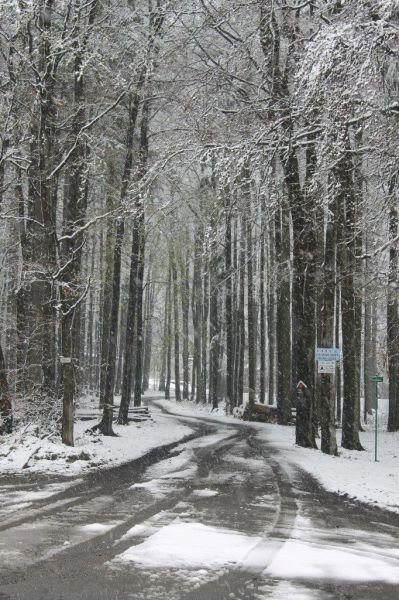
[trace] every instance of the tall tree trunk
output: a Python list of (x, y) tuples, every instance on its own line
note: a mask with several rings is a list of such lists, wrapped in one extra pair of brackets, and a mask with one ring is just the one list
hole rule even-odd
[(259, 365), (259, 400), (261, 404), (265, 403), (266, 395), (266, 311), (267, 307), (266, 303), (265, 284), (265, 271), (266, 267), (265, 244), (266, 237), (265, 234), (266, 229), (265, 214), (265, 201), (262, 197), (261, 204), (261, 224), (260, 247), (260, 262), (259, 267), (260, 271), (259, 278), (260, 279), (259, 286), (260, 320), (260, 332)]
[(210, 278), (209, 324), (209, 336), (210, 340), (209, 357), (209, 401), (212, 405), (212, 409), (218, 409), (219, 366), (220, 348), (220, 333), (219, 322), (218, 299), (218, 258), (216, 235), (216, 227), (214, 222), (212, 222), (212, 240), (210, 250), (211, 255), (209, 260)]
[[(340, 343), (341, 323), (342, 318), (341, 305), (341, 300), (340, 285), (336, 276), (335, 289), (336, 289), (335, 306), (335, 346), (339, 347)], [(341, 391), (342, 387), (342, 374), (341, 367), (342, 361), (338, 361), (336, 367), (336, 417), (338, 424), (342, 424), (342, 395)], [(337, 252), (336, 254), (336, 265), (337, 263)]]
[[(62, 319), (61, 323), (62, 373), (63, 401), (62, 434), (63, 442), (68, 445), (74, 445), (73, 420), (74, 402), (76, 383), (76, 372), (79, 367), (79, 341), (77, 332), (80, 306), (87, 292), (80, 280), (81, 268), (81, 251), (84, 240), (83, 233), (77, 234), (76, 230), (84, 224), (86, 214), (88, 193), (86, 160), (88, 152), (86, 143), (80, 135), (81, 130), (86, 121), (84, 102), (84, 79), (82, 73), (82, 65), (84, 60), (85, 42), (82, 47), (75, 46), (74, 79), (74, 90), (75, 114), (72, 126), (73, 137), (77, 140), (74, 151), (71, 156), (69, 165), (70, 171), (66, 179), (66, 192), (64, 202), (63, 229), (63, 238), (61, 246), (61, 254), (64, 264), (60, 274), (61, 284)], [(97, 4), (95, 0), (90, 10), (89, 25), (93, 25)], [(89, 324), (89, 335), (93, 334)], [(57, 217), (54, 213), (54, 224)], [(92, 355), (89, 359), (91, 365)]]
[(231, 218), (230, 195), (230, 190), (227, 189), (225, 199), (225, 245), (224, 250), (225, 272), (225, 317), (226, 339), (226, 403), (228, 411), (231, 412), (232, 408), (236, 405), (236, 399), (234, 393), (234, 356), (233, 333), (233, 283), (232, 260), (232, 237)]
[(166, 353), (166, 372), (165, 395), (165, 399), (170, 399), (171, 371), (172, 342), (172, 275), (170, 262), (169, 261), (168, 276), (168, 282), (166, 303), (167, 311), (167, 333), (166, 338), (167, 342)]
[(143, 288), (145, 261), (145, 248), (144, 227), (144, 223), (142, 221), (140, 235), (140, 244), (139, 259), (137, 273), (137, 290), (136, 313), (136, 345), (135, 368), (134, 402), (134, 406), (137, 407), (141, 406), (142, 386), (143, 362), (143, 336), (144, 332), (143, 321)]
[[(398, 284), (398, 253), (395, 241), (394, 242), (390, 246), (389, 255), (388, 291), (387, 310), (387, 352), (388, 360), (389, 394), (388, 432), (399, 431), (399, 383), (398, 379), (399, 375), (399, 319), (398, 296), (397, 288)], [(396, 194), (396, 179), (394, 176), (390, 181), (389, 192), (389, 240), (395, 240), (398, 235), (398, 212)]]
[(9, 391), (5, 361), (1, 343), (0, 344), (0, 435), (7, 433), (11, 433), (13, 421), (12, 406)]
[(201, 387), (202, 395), (199, 401), (206, 404), (207, 400), (208, 370), (208, 356), (207, 352), (208, 344), (208, 334), (209, 312), (209, 268), (208, 261), (204, 259), (202, 267), (202, 276), (203, 280), (202, 291), (202, 325), (201, 323), (202, 337), (201, 343), (202, 349), (202, 356), (201, 360), (202, 364), (201, 368), (202, 372), (202, 382)]
[[(321, 299), (322, 304), (320, 314), (320, 330), (318, 333), (319, 347), (332, 348), (334, 343), (335, 275), (335, 225), (336, 212), (331, 206), (327, 228), (325, 242), (323, 286), (323, 291)], [(332, 455), (337, 455), (337, 448), (335, 422), (335, 383), (333, 374), (319, 374), (320, 412), (321, 436), (321, 448), (322, 452)]]
[(183, 348), (182, 356), (183, 372), (183, 400), (189, 400), (189, 301), (190, 297), (189, 276), (189, 255), (187, 254), (184, 265), (181, 270), (181, 295), (182, 317)]
[(244, 380), (245, 350), (246, 339), (245, 322), (245, 289), (246, 267), (246, 247), (245, 243), (246, 239), (246, 225), (244, 216), (242, 214), (241, 219), (240, 241), (239, 256), (239, 301), (237, 318), (238, 326), (237, 337), (238, 335), (237, 386), (237, 405), (243, 405), (244, 399)]
[(174, 364), (175, 386), (175, 397), (176, 401), (181, 401), (180, 376), (180, 351), (179, 328), (179, 299), (177, 275), (177, 270), (174, 250), (170, 249), (170, 262), (172, 275), (173, 289), (173, 311), (174, 333)]
[(201, 256), (203, 241), (202, 230), (199, 226), (195, 234), (194, 249), (193, 283), (192, 286), (192, 298), (191, 302), (192, 306), (193, 330), (194, 342), (193, 369), (193, 373), (195, 373), (196, 389), (195, 394), (197, 403), (201, 401), (203, 396), (202, 364), (202, 313), (203, 309), (202, 302), (202, 292), (201, 277), (202, 263)]
[(315, 321), (316, 317), (315, 308), (315, 258), (316, 248), (313, 222), (315, 209), (313, 195), (305, 193), (301, 190), (298, 158), (292, 150), (285, 165), (285, 176), (292, 216), (293, 236), (293, 269), (292, 292), (293, 346), (293, 354), (296, 358), (296, 384), (303, 381), (303, 400), (298, 403), (296, 421), (296, 443), (301, 446), (315, 448), (315, 434), (313, 426), (315, 354)]
[(165, 292), (164, 301), (164, 314), (163, 331), (161, 343), (161, 366), (158, 391), (164, 392), (166, 383), (166, 360), (168, 343), (167, 339), (168, 333), (167, 329), (168, 325), (168, 298), (169, 288), (167, 287)]
[(277, 357), (277, 416), (279, 425), (287, 425), (291, 419), (291, 397), (292, 391), (291, 374), (291, 328), (290, 305), (290, 269), (289, 265), (290, 257), (290, 233), (288, 208), (286, 204), (276, 214), (275, 236), (277, 272), (276, 279), (276, 335)]
[[(13, 419), (12, 407), (8, 384), (6, 363), (1, 342), (0, 343), (0, 435), (6, 433), (11, 433), (12, 429)], [(3, 198), (5, 161), (0, 160), (0, 209), (2, 208)], [(5, 150), (4, 146), (3, 144), (2, 151)]]
[(272, 220), (269, 224), (268, 235), (267, 285), (267, 329), (268, 351), (268, 405), (274, 404), (275, 388), (275, 358), (276, 336), (275, 279), (274, 272), (276, 268), (275, 261), (275, 250), (274, 223)]
[(147, 279), (147, 295), (145, 316), (145, 339), (144, 350), (143, 373), (143, 383), (142, 388), (145, 393), (149, 388), (149, 384), (151, 368), (152, 349), (153, 327), (153, 318), (155, 302), (155, 290), (154, 285), (151, 280), (152, 272), (150, 269)]
[[(105, 268), (103, 274), (103, 298), (101, 332), (101, 347), (100, 380), (100, 397), (99, 408), (103, 409), (105, 401), (105, 392), (108, 352), (108, 346), (110, 331), (110, 315), (112, 300), (113, 261), (113, 249), (114, 241), (113, 222), (110, 216), (107, 221), (105, 248)], [(106, 200), (106, 209), (107, 213), (111, 213), (114, 208), (114, 201), (112, 195), (112, 191), (115, 180), (115, 168), (113, 162), (109, 161), (108, 165), (109, 171), (109, 184), (110, 190), (107, 195)]]
[[(372, 361), (372, 298), (370, 298), (370, 294), (371, 290), (369, 284), (370, 275), (369, 260), (366, 258), (364, 266), (364, 346), (364, 368), (363, 373), (364, 401), (363, 414), (364, 422), (367, 423), (368, 415), (372, 414), (373, 390), (371, 376), (374, 375)], [(369, 250), (369, 243), (367, 231), (365, 232), (365, 254), (367, 257)]]
[(347, 150), (335, 167), (335, 176), (340, 185), (338, 189), (338, 197), (337, 201), (344, 213), (341, 219), (343, 226), (343, 243), (341, 253), (341, 296), (342, 318), (343, 357), (344, 387), (342, 433), (342, 447), (353, 450), (363, 450), (359, 437), (359, 401), (358, 394), (359, 368), (356, 324), (357, 326), (357, 308), (355, 284), (356, 260), (356, 197), (353, 178), (353, 165), (350, 152), (349, 142), (347, 138), (346, 143)]
[(246, 258), (247, 266), (247, 290), (248, 312), (248, 403), (248, 409), (251, 414), (253, 412), (256, 398), (256, 322), (255, 297), (253, 271), (254, 261), (253, 252), (252, 229), (252, 217), (250, 192), (249, 189), (247, 195), (246, 218), (245, 222), (246, 228), (246, 248), (247, 254)]
[[(137, 213), (139, 237), (139, 257), (137, 271), (137, 287), (136, 291), (137, 295), (136, 308), (136, 352), (135, 375), (134, 406), (141, 406), (143, 362), (143, 297), (144, 281), (145, 259), (145, 207), (144, 202), (145, 194), (145, 190), (140, 187), (138, 191), (138, 213)], [(150, 107), (148, 99), (143, 104), (140, 132), (139, 165), (138, 170), (138, 181), (142, 184), (147, 168), (149, 149), (149, 141), (148, 139), (149, 129)]]
[(122, 390), (118, 418), (120, 424), (128, 424), (128, 412), (131, 399), (134, 361), (134, 345), (136, 321), (137, 283), (137, 276), (139, 257), (139, 233), (136, 215), (133, 220), (133, 225), (130, 268), (128, 290), (128, 297), (127, 318), (125, 339), (124, 358), (122, 380)]

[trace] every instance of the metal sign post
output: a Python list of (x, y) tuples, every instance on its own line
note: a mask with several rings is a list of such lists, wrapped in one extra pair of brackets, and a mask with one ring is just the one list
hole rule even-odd
[(383, 382), (383, 376), (375, 375), (370, 378), (371, 380), (375, 382), (375, 462), (377, 462), (377, 456), (378, 436), (378, 384), (379, 382)]

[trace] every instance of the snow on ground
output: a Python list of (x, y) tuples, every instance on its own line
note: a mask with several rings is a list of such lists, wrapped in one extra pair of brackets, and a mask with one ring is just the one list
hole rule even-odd
[[(242, 563), (249, 551), (253, 549), (262, 539), (245, 535), (236, 531), (211, 527), (198, 523), (173, 523), (162, 528), (140, 544), (131, 547), (123, 553), (116, 557), (116, 562), (123, 561), (132, 562), (144, 568), (197, 568), (216, 569), (228, 565)], [(188, 538), (193, 543), (187, 544)], [(208, 560), (211, 555), (213, 560)]]
[[(290, 428), (273, 425), (266, 425), (265, 430), (257, 432), (259, 437), (276, 445), (288, 460), (304, 469), (318, 479), (327, 490), (341, 494), (346, 494), (353, 499), (357, 499), (364, 502), (374, 504), (392, 511), (399, 512), (399, 433), (388, 433), (381, 430), (378, 434), (379, 439), (378, 462), (374, 461), (374, 434), (371, 430), (359, 433), (365, 452), (350, 451), (339, 447), (339, 457), (329, 456), (317, 451), (298, 447), (294, 445), (295, 435), (295, 428)], [(341, 440), (341, 430), (336, 432), (339, 445)]]
[(118, 521), (114, 521), (106, 524), (102, 523), (90, 523), (79, 527), (80, 531), (86, 533), (94, 535), (105, 533), (109, 531), (122, 522)]
[[(16, 432), (0, 438), (0, 473), (14, 472), (24, 472), (23, 468), (26, 463), (28, 472), (48, 472), (74, 476), (91, 469), (115, 465), (137, 458), (155, 447), (176, 441), (191, 433), (191, 429), (168, 416), (153, 411), (153, 420), (127, 426), (114, 425), (118, 437), (104, 437), (86, 432), (98, 421), (77, 422), (75, 428), (75, 448), (69, 448), (61, 444), (59, 439), (52, 437), (41, 439), (28, 430)], [(295, 428), (268, 424), (246, 423), (256, 430), (259, 438), (274, 445), (287, 462), (287, 466), (295, 464), (316, 477), (326, 489), (341, 494), (394, 511), (399, 513), (399, 433), (386, 433), (387, 402), (381, 399), (379, 412), (378, 451), (378, 462), (374, 462), (374, 432), (372, 419), (365, 432), (359, 433), (365, 452), (353, 452), (340, 448), (338, 457), (327, 456), (318, 451), (300, 448), (295, 445)], [(239, 421), (226, 415), (224, 407), (214, 410), (208, 405), (197, 405), (191, 402), (164, 401), (160, 394), (158, 404), (168, 411), (180, 414), (187, 418), (198, 416), (225, 424)], [(165, 478), (165, 473), (171, 472), (170, 477), (183, 477), (193, 473), (185, 471), (185, 465), (189, 463), (190, 454), (185, 452), (158, 467), (154, 466), (153, 479)], [(199, 447), (225, 439), (234, 434), (226, 428), (214, 434), (182, 446), (188, 448)], [(15, 504), (26, 500), (22, 493), (13, 497), (8, 496), (6, 501)], [(153, 483), (154, 493), (164, 485), (159, 480)], [(43, 493), (51, 495), (58, 490), (45, 489)], [(8, 493), (6, 489), (1, 488), (2, 494)], [(337, 435), (340, 444), (340, 430)]]
[(195, 496), (202, 497), (206, 498), (211, 497), (217, 496), (219, 492), (215, 491), (217, 490), (213, 490), (207, 488), (203, 489), (193, 490), (192, 494)]
[[(378, 439), (378, 462), (374, 461), (374, 424), (372, 416), (364, 432), (359, 433), (365, 452), (350, 451), (339, 447), (339, 457), (327, 456), (318, 450), (301, 448), (295, 445), (295, 427), (285, 427), (271, 424), (245, 423), (257, 430), (257, 436), (264, 441), (272, 443), (287, 460), (287, 466), (291, 463), (300, 467), (315, 477), (327, 490), (337, 493), (396, 512), (399, 512), (399, 432), (391, 433), (386, 432), (387, 408), (387, 400), (380, 400)], [(232, 417), (226, 417), (224, 406), (213, 412), (209, 405), (197, 405), (191, 402), (177, 402), (163, 400), (158, 402), (169, 411), (186, 416), (200, 416), (206, 418), (219, 420), (224, 423), (238, 421)], [(341, 430), (337, 430), (337, 439), (339, 446), (341, 441)]]
[[(398, 550), (394, 548), (387, 550), (376, 550), (375, 544), (361, 540), (348, 546), (346, 536), (350, 535), (350, 530), (343, 530), (341, 539), (326, 545), (325, 540), (319, 542), (316, 535), (314, 539), (301, 540), (299, 535), (282, 544), (277, 541), (266, 541), (259, 537), (247, 535), (241, 532), (224, 528), (213, 527), (196, 522), (184, 523), (177, 521), (157, 529), (135, 526), (124, 539), (137, 537), (145, 539), (130, 547), (113, 560), (114, 566), (122, 563), (133, 564), (136, 568), (147, 569), (180, 569), (216, 571), (238, 565), (248, 571), (264, 574), (267, 578), (271, 577), (285, 579), (316, 579), (361, 582), (383, 581), (393, 584), (399, 584), (399, 573)], [(187, 544), (188, 538), (192, 543)]]
[(317, 544), (305, 543), (299, 540), (287, 540), (266, 570), (265, 574), (283, 579), (327, 579), (365, 582), (384, 581), (393, 584), (399, 584), (399, 565), (394, 556), (380, 558), (373, 553), (373, 547), (369, 549), (369, 553), (342, 548), (323, 546)]
[(106, 437), (90, 433), (89, 429), (96, 424), (98, 420), (78, 422), (75, 425), (75, 444), (73, 448), (63, 445), (58, 436), (48, 437), (41, 439), (30, 430), (18, 431), (0, 438), (0, 473), (14, 472), (39, 472), (52, 473), (73, 476), (94, 468), (111, 466), (123, 463), (141, 456), (153, 448), (181, 440), (193, 431), (187, 426), (176, 422), (165, 416), (154, 414), (152, 419), (139, 423), (132, 423), (126, 426), (114, 425), (114, 430), (118, 437)]

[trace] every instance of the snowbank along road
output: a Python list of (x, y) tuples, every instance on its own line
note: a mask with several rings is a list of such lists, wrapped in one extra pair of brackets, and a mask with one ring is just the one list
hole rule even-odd
[(50, 487), (53, 494), (50, 499), (26, 476), (19, 478), (17, 485), (10, 478), (0, 481), (2, 492), (18, 495), (18, 490), (36, 501), (21, 515), (4, 517), (0, 525), (0, 598), (26, 600), (96, 599), (175, 600), (261, 599), (294, 600), (397, 600), (399, 580), (399, 517), (344, 500), (326, 492), (309, 476), (282, 461), (274, 448), (256, 437), (256, 431), (244, 424), (215, 424), (209, 419), (169, 416), (189, 423), (196, 433), (183, 443), (171, 444), (129, 464), (89, 475), (71, 485), (57, 479), (40, 483), (42, 490)]

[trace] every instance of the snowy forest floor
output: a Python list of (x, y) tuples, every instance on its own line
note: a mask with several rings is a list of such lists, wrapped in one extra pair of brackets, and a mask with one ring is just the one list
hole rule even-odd
[[(190, 402), (165, 401), (159, 393), (150, 391), (148, 395), (157, 399), (150, 420), (125, 426), (114, 425), (117, 437), (103, 437), (88, 431), (99, 419), (93, 414), (93, 421), (77, 421), (75, 428), (75, 448), (64, 447), (56, 435), (41, 438), (33, 427), (18, 429), (13, 433), (0, 438), (0, 475), (6, 475), (30, 473), (59, 475), (74, 478), (88, 471), (118, 465), (142, 456), (154, 448), (177, 441), (193, 433), (186, 420), (184, 424), (156, 409), (162, 406), (164, 411), (184, 416), (238, 424), (237, 418), (226, 417), (223, 407), (213, 412), (209, 405), (196, 405)], [(276, 425), (245, 422), (245, 426), (254, 427), (258, 437), (269, 442), (285, 461), (287, 470), (294, 464), (316, 477), (327, 490), (399, 513), (399, 500), (397, 494), (399, 487), (399, 433), (387, 433), (384, 429), (385, 403), (381, 401), (381, 428), (378, 432), (378, 463), (374, 459), (374, 433), (372, 420), (365, 431), (360, 434), (365, 452), (352, 452), (339, 448), (339, 457), (333, 457), (322, 454), (319, 450), (309, 450), (295, 446), (295, 427), (284, 427)], [(43, 498), (58, 492), (51, 485), (37, 492)], [(340, 443), (340, 429), (336, 434)], [(14, 496), (10, 501), (15, 502)]]

